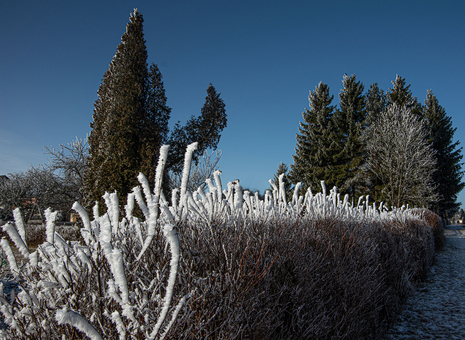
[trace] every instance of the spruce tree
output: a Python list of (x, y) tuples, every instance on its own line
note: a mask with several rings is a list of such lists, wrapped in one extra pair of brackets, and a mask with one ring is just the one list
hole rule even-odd
[(300, 122), (299, 132), (296, 136), (297, 143), (295, 148), (296, 153), (293, 157), (295, 163), (291, 165), (290, 175), (293, 183), (302, 182), (305, 188), (311, 187), (315, 191), (321, 190), (320, 181), (324, 179), (329, 187), (334, 186), (335, 182), (332, 169), (333, 165), (334, 148), (331, 133), (331, 117), (335, 108), (330, 104), (335, 96), (329, 95), (329, 85), (320, 82), (313, 92), (311, 91), (309, 97), (309, 102), (310, 110), (306, 109), (303, 113), (303, 121)]
[[(293, 194), (292, 189), (292, 184), (289, 177), (290, 177), (288, 171), (289, 171), (288, 167), (285, 163), (281, 162), (278, 166), (278, 168), (276, 173), (273, 177), (273, 182), (279, 189), (279, 176), (284, 173), (283, 179), (284, 187), (286, 194), (286, 198), (287, 202), (291, 202)], [(273, 189), (272, 186), (271, 189)]]
[(443, 217), (450, 217), (458, 211), (460, 203), (456, 202), (458, 193), (463, 189), (465, 185), (462, 181), (463, 176), (462, 165), (461, 161), (463, 156), (461, 153), (462, 149), (459, 145), (459, 141), (454, 142), (453, 139), (456, 128), (452, 128), (452, 120), (446, 113), (445, 109), (441, 106), (431, 90), (429, 90), (423, 107), (422, 114), (430, 141), (435, 152), (434, 156), (436, 160), (437, 167), (433, 174), (433, 179), (437, 186), (437, 192), (440, 200), (432, 205), (430, 208)]
[(166, 133), (170, 110), (166, 105), (166, 100), (160, 74), (156, 66), (152, 66), (149, 73), (147, 66), (147, 54), (143, 32), (143, 16), (135, 9), (130, 18), (117, 50), (98, 90), (98, 98), (94, 106), (93, 121), (90, 125), (92, 129), (89, 138), (90, 155), (84, 181), (86, 206), (90, 206), (95, 201), (102, 201), (101, 197), (106, 192), (117, 191), (120, 198), (124, 199), (137, 183), (137, 176), (140, 171), (153, 180), (157, 156), (160, 144)]
[(347, 193), (353, 198), (359, 195), (357, 182), (363, 161), (363, 155), (364, 145), (362, 139), (366, 117), (366, 108), (363, 83), (357, 81), (355, 75), (348, 76), (344, 74), (343, 83), (343, 88), (339, 94), (340, 104), (340, 108), (336, 110), (332, 118), (334, 129), (334, 145), (337, 145), (337, 153), (334, 157), (335, 167), (334, 166), (335, 185), (340, 189), (341, 193)]
[(399, 107), (405, 107), (411, 111), (411, 113), (421, 116), (421, 106), (418, 102), (416, 97), (414, 97), (410, 89), (410, 85), (406, 85), (406, 80), (397, 74), (395, 81), (392, 81), (393, 87), (388, 89), (387, 97), (389, 104), (395, 104)]
[(359, 178), (358, 182), (361, 195), (370, 195), (371, 198), (378, 202), (382, 201), (382, 194), (383, 186), (379, 178), (371, 171), (366, 171), (366, 151), (367, 135), (380, 115), (385, 109), (387, 105), (387, 97), (385, 92), (381, 89), (379, 87), (377, 83), (373, 83), (370, 87), (366, 94), (366, 120), (363, 135), (364, 152), (363, 171), (359, 174)]
[(366, 127), (369, 127), (377, 118), (380, 114), (385, 108), (387, 104), (387, 100), (386, 95), (382, 89), (380, 89), (377, 83), (373, 83), (367, 92), (366, 97)]

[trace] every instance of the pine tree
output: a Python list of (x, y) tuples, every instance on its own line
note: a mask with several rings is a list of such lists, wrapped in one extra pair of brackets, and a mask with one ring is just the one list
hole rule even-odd
[(423, 108), (422, 114), (430, 141), (435, 152), (437, 167), (433, 174), (433, 180), (438, 185), (437, 190), (439, 197), (439, 201), (433, 204), (431, 209), (443, 217), (452, 216), (458, 211), (460, 204), (456, 202), (458, 193), (464, 188), (465, 184), (461, 181), (464, 173), (461, 169), (462, 165), (461, 161), (463, 156), (461, 153), (462, 149), (459, 145), (459, 141), (454, 142), (453, 138), (456, 128), (452, 128), (452, 121), (450, 117), (446, 115), (445, 109), (441, 106), (431, 90), (429, 90)]
[(111, 192), (116, 190), (123, 200), (137, 183), (137, 175), (142, 170), (146, 176), (152, 179), (158, 151), (160, 144), (166, 133), (170, 110), (166, 105), (166, 100), (160, 74), (156, 66), (152, 66), (149, 73), (147, 66), (147, 54), (143, 32), (143, 16), (135, 9), (131, 16), (116, 52), (99, 88), (93, 116), (92, 129), (89, 139), (90, 155), (84, 181), (86, 197), (86, 205), (90, 206), (95, 201), (102, 201), (101, 197), (106, 191)]
[(363, 160), (364, 145), (362, 139), (365, 124), (366, 116), (364, 89), (363, 83), (357, 81), (355, 75), (348, 76), (344, 74), (343, 83), (343, 88), (339, 94), (340, 104), (340, 109), (337, 109), (332, 117), (332, 121), (334, 126), (335, 145), (337, 145), (338, 151), (334, 157), (335, 167), (334, 166), (335, 185), (340, 189), (341, 193), (347, 193), (354, 199), (358, 194), (357, 189), (358, 185), (357, 182)]
[(293, 155), (294, 164), (290, 165), (291, 169), (290, 175), (293, 183), (302, 182), (305, 188), (311, 187), (315, 191), (319, 191), (320, 187), (320, 181), (324, 179), (329, 187), (334, 186), (335, 182), (332, 169), (334, 152), (334, 148), (331, 133), (331, 117), (335, 108), (331, 104), (334, 97), (329, 95), (329, 86), (320, 82), (313, 92), (311, 91), (309, 95), (309, 102), (310, 110), (306, 109), (303, 113), (303, 122), (300, 122), (299, 132), (296, 136), (297, 143), (295, 150), (297, 154)]

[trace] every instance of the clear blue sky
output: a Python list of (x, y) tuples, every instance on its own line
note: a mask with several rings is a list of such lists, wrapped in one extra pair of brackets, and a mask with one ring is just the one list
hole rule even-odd
[[(158, 64), (163, 76), (169, 105), (172, 109), (171, 127), (178, 119), (183, 123), (192, 115), (198, 115), (204, 103), (208, 84), (212, 83), (226, 103), (228, 126), (223, 132), (219, 147), (223, 152), (220, 164), (224, 183), (239, 178), (244, 188), (263, 190), (269, 187), (268, 179), (272, 178), (280, 162), (292, 164), (295, 145), (295, 137), (304, 108), (308, 107), (308, 94), (322, 81), (328, 84), (337, 104), (344, 74), (355, 74), (367, 90), (374, 81), (386, 91), (397, 74), (405, 78), (415, 96), (422, 102), (431, 88), (457, 128), (455, 139), (464, 141), (465, 46), (464, 33), (465, 2), (461, 1), (269, 1), (200, 1), (86, 1), (1, 1), (0, 106), (0, 174), (24, 171), (48, 160), (44, 146), (55, 146), (72, 141), (75, 137), (84, 138), (89, 132), (96, 92), (120, 41), (131, 12), (136, 6), (144, 17), (144, 30), (149, 60)], [(459, 199), (465, 203), (465, 193)]]

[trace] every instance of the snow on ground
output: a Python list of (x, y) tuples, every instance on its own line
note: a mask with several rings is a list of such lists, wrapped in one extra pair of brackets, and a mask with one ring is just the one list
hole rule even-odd
[(436, 256), (436, 261), (425, 283), (421, 285), (414, 295), (408, 299), (396, 321), (386, 335), (386, 339), (465, 339), (465, 226), (448, 226), (445, 231), (446, 237), (446, 248)]

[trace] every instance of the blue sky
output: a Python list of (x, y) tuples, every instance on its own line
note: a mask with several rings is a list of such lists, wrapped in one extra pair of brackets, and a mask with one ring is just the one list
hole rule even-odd
[[(158, 64), (163, 76), (168, 103), (172, 110), (171, 127), (178, 119), (183, 123), (192, 115), (198, 115), (204, 103), (209, 82), (214, 85), (226, 104), (229, 125), (223, 132), (219, 148), (223, 153), (220, 163), (224, 183), (239, 178), (243, 187), (262, 191), (266, 189), (280, 162), (292, 164), (295, 145), (295, 138), (304, 108), (308, 107), (308, 94), (321, 81), (329, 84), (336, 105), (344, 74), (355, 74), (367, 90), (374, 81), (386, 91), (397, 74), (405, 78), (415, 96), (422, 102), (431, 88), (457, 128), (455, 140), (465, 141), (463, 95), (465, 91), (465, 46), (463, 17), (465, 13), (465, 2), (459, 1), (241, 1), (153, 1), (18, 1), (0, 2), (0, 11), (4, 14), (0, 23), (2, 52), (0, 56), (0, 174), (24, 171), (48, 160), (44, 147), (71, 142), (75, 137), (84, 138), (89, 132), (96, 92), (120, 41), (130, 14), (135, 6), (144, 16), (144, 30), (149, 60)], [(458, 198), (465, 203), (465, 192)]]

